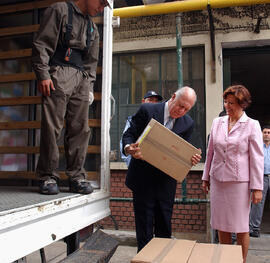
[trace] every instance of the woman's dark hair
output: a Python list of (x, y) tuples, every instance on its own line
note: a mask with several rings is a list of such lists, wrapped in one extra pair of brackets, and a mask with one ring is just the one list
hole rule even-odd
[(244, 111), (251, 103), (251, 96), (247, 88), (246, 88), (242, 85), (232, 85), (234, 86), (230, 86), (224, 91), (223, 95), (223, 99), (226, 99), (228, 95), (234, 95), (237, 100), (238, 103), (242, 108)]

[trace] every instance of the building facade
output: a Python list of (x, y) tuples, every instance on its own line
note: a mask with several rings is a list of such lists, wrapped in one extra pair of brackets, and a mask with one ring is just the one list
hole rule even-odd
[[(251, 117), (259, 120), (261, 125), (270, 124), (270, 115), (267, 111), (267, 103), (270, 97), (270, 92), (268, 85), (270, 78), (267, 72), (267, 67), (270, 60), (270, 42), (269, 19), (270, 4), (246, 6), (188, 12), (181, 13), (181, 37), (183, 50), (182, 55), (183, 84), (193, 87), (198, 95), (198, 102), (190, 114), (196, 123), (192, 142), (195, 146), (201, 148), (203, 153), (202, 162), (191, 170), (187, 178), (186, 193), (185, 197), (189, 199), (198, 198), (197, 202), (175, 204), (173, 220), (173, 230), (176, 234), (185, 233), (203, 235), (209, 232), (209, 214), (208, 205), (203, 200), (208, 197), (203, 195), (200, 187), (207, 141), (213, 119), (223, 110), (223, 92), (230, 84), (244, 84), (252, 94), (252, 106), (247, 110), (247, 114)], [(123, 183), (127, 169), (119, 156), (119, 142), (127, 116), (134, 114), (139, 107), (142, 95), (148, 90), (154, 90), (161, 94), (166, 100), (178, 87), (177, 70), (176, 35), (176, 14), (165, 14), (153, 16), (126, 18), (121, 19), (121, 24), (119, 28), (114, 29), (112, 92), (116, 100), (116, 109), (111, 128), (111, 148), (112, 152), (111, 171), (111, 191), (113, 197), (131, 197), (130, 193)], [(130, 229), (134, 227), (133, 211), (131, 202), (111, 201), (111, 209), (121, 229)], [(183, 190), (181, 184), (178, 184), (177, 198), (183, 198)], [(109, 219), (103, 224), (107, 227), (113, 226)], [(196, 238), (203, 240), (202, 236), (196, 236)], [(209, 235), (205, 239), (209, 239)]]

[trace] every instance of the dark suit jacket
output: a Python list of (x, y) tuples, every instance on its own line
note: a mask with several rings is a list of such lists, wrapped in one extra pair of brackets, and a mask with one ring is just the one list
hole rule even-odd
[[(151, 189), (155, 188), (156, 191), (161, 191), (165, 194), (171, 190), (173, 195), (176, 184), (176, 180), (166, 174), (160, 170), (149, 164), (148, 162), (132, 158), (129, 166), (126, 179), (126, 183), (127, 187), (134, 191), (144, 191), (147, 189)], [(138, 111), (132, 118), (131, 125), (129, 129), (123, 134), (123, 149), (128, 144), (135, 143), (138, 138), (141, 134), (151, 119), (153, 118), (162, 124), (164, 124), (164, 112), (165, 102), (161, 103), (155, 103), (157, 104), (148, 103), (142, 104)], [(186, 140), (189, 141), (193, 130), (194, 123), (190, 116), (186, 115), (177, 119), (176, 118), (172, 131)], [(165, 188), (168, 191), (164, 191)]]

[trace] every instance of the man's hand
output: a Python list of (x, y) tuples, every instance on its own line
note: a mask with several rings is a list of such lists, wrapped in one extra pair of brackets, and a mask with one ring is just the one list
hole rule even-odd
[(55, 90), (53, 83), (51, 79), (47, 79), (49, 80), (44, 80), (38, 81), (38, 89), (42, 94), (42, 95), (46, 96), (50, 96), (50, 89)]
[(252, 202), (253, 204), (257, 204), (261, 202), (262, 198), (262, 191), (260, 190), (253, 190), (252, 193)]
[(131, 144), (127, 147), (125, 148), (125, 152), (128, 156), (129, 153), (133, 158), (138, 159), (143, 159), (143, 158), (139, 145), (138, 147), (139, 143), (134, 143), (132, 144)]
[(204, 193), (208, 194), (208, 193), (210, 190), (210, 185), (209, 181), (203, 181), (202, 184), (202, 186)]
[[(201, 158), (201, 152), (200, 154), (196, 154), (192, 156), (191, 161), (192, 165), (194, 166), (198, 163), (200, 162)], [(200, 151), (202, 150), (200, 149), (199, 149)]]

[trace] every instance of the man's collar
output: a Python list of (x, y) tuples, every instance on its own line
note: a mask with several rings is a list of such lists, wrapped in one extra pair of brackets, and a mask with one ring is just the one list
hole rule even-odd
[(164, 108), (164, 121), (166, 121), (170, 116), (168, 105), (168, 101), (166, 101)]

